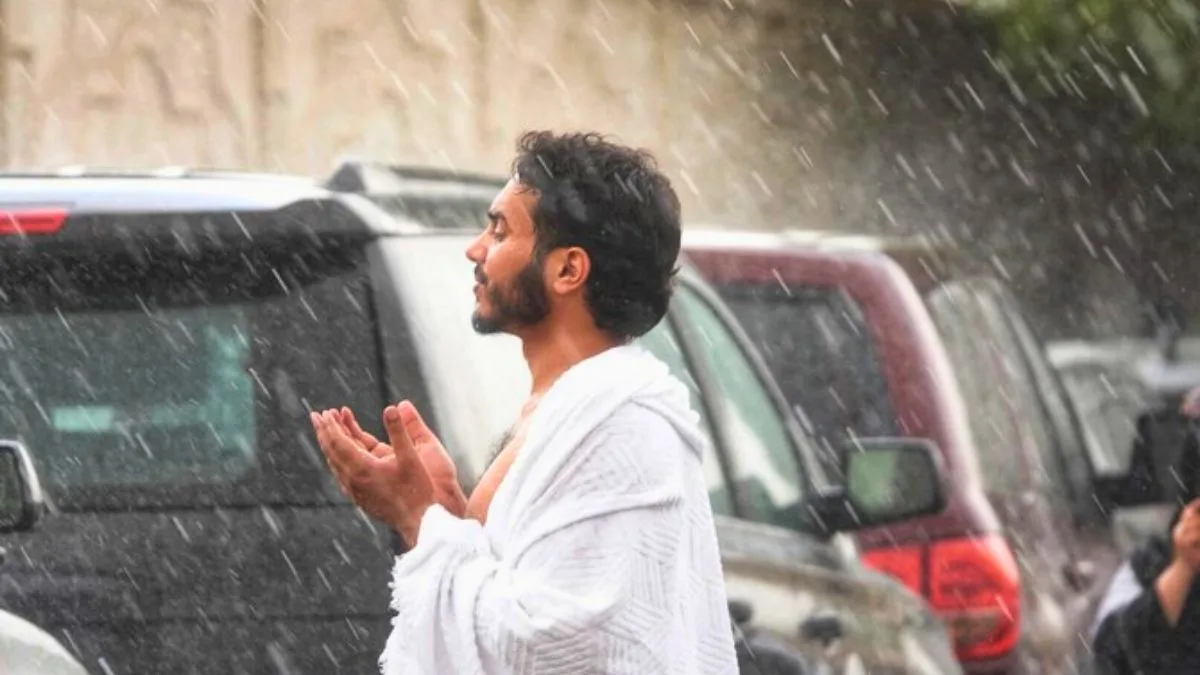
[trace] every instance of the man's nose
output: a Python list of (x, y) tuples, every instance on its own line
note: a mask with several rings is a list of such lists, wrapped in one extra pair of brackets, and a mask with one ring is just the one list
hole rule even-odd
[(486, 246), (484, 240), (486, 232), (476, 237), (468, 246), (466, 250), (466, 256), (472, 263), (481, 264), (484, 260), (486, 256)]

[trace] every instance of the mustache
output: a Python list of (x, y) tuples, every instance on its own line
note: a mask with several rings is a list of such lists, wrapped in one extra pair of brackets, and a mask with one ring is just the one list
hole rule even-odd
[(487, 277), (480, 266), (476, 266), (474, 272), (475, 281), (481, 285), (485, 285), (487, 282)]

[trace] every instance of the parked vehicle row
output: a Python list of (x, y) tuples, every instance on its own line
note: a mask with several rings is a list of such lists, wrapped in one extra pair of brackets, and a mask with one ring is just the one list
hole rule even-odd
[(917, 292), (898, 264), (879, 251), (833, 251), (780, 236), (750, 239), (733, 232), (691, 233), (685, 245), (688, 255), (718, 289), (760, 348), (782, 385), (789, 402), (808, 415), (808, 425), (826, 450), (825, 464), (833, 470), (842, 464), (841, 447), (856, 437), (878, 435), (911, 436), (929, 438), (943, 456), (950, 478), (949, 508), (939, 514), (884, 529), (873, 528), (858, 534), (868, 564), (892, 575), (926, 598), (951, 627), (959, 659), (967, 663), (984, 662), (989, 669), (1013, 655), (1019, 635), (1023, 607), (1017, 562), (1004, 537), (997, 514), (983, 492), (967, 415), (949, 359)]
[[(309, 410), (348, 405), (378, 434), (375, 416), (387, 400), (412, 399), (453, 452), (469, 488), (526, 393), (527, 377), (514, 339), (478, 337), (470, 327), (472, 269), (463, 254), (499, 184), (494, 178), (349, 163), (323, 184), (296, 177), (214, 173), (0, 176), (0, 423), (0, 452), (29, 461), (0, 462), (0, 544), (10, 553), (0, 565), (0, 607), (47, 630), (91, 673), (372, 673), (390, 625), (386, 594), (395, 536), (357, 511), (334, 485), (304, 424)], [(685, 262), (677, 298), (667, 319), (641, 341), (689, 385), (713, 443), (705, 460), (729, 590), (731, 616), (747, 637), (742, 656), (747, 672), (959, 673), (945, 629), (922, 599), (889, 577), (864, 567), (841, 533), (942, 512), (950, 468), (928, 440), (884, 433), (855, 439), (834, 473), (817, 438), (803, 427), (745, 331), (711, 287)]]
[(857, 534), (866, 562), (924, 595), (953, 631), (958, 657), (970, 673), (1067, 672), (1087, 666), (1088, 649), (1081, 639), (1113, 572), (1129, 546), (1127, 530), (1162, 531), (1157, 521), (1126, 507), (1146, 504), (1096, 499), (1127, 479), (1134, 422), (1149, 400), (1129, 381), (1119, 394), (1106, 379), (1103, 397), (1095, 397), (1096, 373), (1052, 361), (1009, 290), (996, 279), (972, 274), (952, 250), (919, 238), (893, 239), (808, 231), (767, 234), (701, 230), (688, 233), (687, 254), (716, 287), (760, 349), (787, 397), (826, 450), (825, 465), (837, 468), (847, 439), (880, 433), (930, 439), (943, 455), (953, 483), (946, 512), (895, 526), (865, 529)]
[[(349, 162), (322, 183), (299, 177), (218, 173), (0, 176), (0, 405), (0, 435), (33, 459), (0, 477), (0, 485), (45, 485), (45, 518), (13, 517), (1, 524), (0, 544), (12, 552), (0, 566), (0, 606), (54, 634), (92, 673), (177, 671), (197, 673), (372, 672), (390, 624), (385, 595), (395, 536), (359, 514), (332, 482), (303, 422), (309, 410), (348, 405), (374, 428), (385, 401), (412, 399), (453, 452), (468, 489), (481, 472), (529, 389), (516, 339), (476, 336), (470, 327), (473, 274), (463, 254), (501, 182), (495, 177)], [(1125, 505), (1113, 489), (1131, 470), (1123, 445), (1146, 395), (1134, 374), (1113, 397), (1094, 396), (1097, 378), (1113, 388), (1121, 371), (1045, 349), (1003, 283), (964, 273), (951, 252), (925, 241), (803, 233), (687, 232), (679, 289), (666, 320), (640, 341), (688, 384), (713, 445), (704, 460), (724, 559), (732, 618), (747, 637), (744, 672), (778, 672), (956, 673), (1071, 672), (1088, 654), (1081, 639), (1124, 546), (1113, 530)], [(25, 488), (19, 501), (0, 501), (6, 514), (40, 513), (39, 501)]]

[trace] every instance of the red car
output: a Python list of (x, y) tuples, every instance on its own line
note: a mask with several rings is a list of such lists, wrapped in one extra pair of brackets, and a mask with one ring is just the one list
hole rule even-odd
[(880, 252), (869, 240), (851, 241), (841, 234), (838, 245), (824, 245), (827, 236), (812, 233), (795, 235), (689, 231), (685, 236), (686, 255), (713, 284), (759, 347), (785, 394), (813, 435), (823, 440), (825, 471), (836, 479), (844, 453), (858, 437), (901, 436), (929, 438), (939, 447), (949, 473), (949, 507), (943, 514), (861, 532), (857, 538), (866, 564), (888, 573), (923, 595), (951, 629), (959, 659), (970, 673), (1018, 673), (1030, 662), (1065, 661), (1074, 650), (1062, 631), (1030, 629), (1026, 606), (1040, 603), (1042, 591), (1022, 579), (1008, 518), (1001, 518), (981, 479), (981, 464), (963, 395), (942, 339), (912, 276), (893, 256), (903, 251)]

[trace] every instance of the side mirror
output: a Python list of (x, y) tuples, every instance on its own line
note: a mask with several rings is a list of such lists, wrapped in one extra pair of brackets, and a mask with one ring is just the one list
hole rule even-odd
[(934, 514), (943, 510), (946, 504), (941, 457), (933, 443), (925, 439), (905, 438), (871, 438), (857, 440), (844, 452), (845, 486), (823, 494), (808, 502), (819, 525), (829, 534), (858, 530)]
[(36, 526), (45, 512), (45, 498), (31, 458), (26, 448), (19, 442), (8, 440), (0, 440), (0, 533), (28, 530)]

